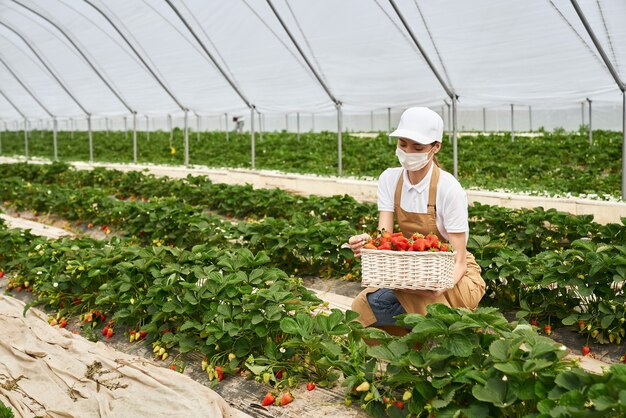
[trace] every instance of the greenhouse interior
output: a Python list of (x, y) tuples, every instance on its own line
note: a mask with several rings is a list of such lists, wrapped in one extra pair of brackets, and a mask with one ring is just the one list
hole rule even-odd
[(214, 418), (517, 417), (626, 417), (626, 54), (626, 2), (619, 0), (135, 0), (0, 0), (0, 417), (210, 417)]

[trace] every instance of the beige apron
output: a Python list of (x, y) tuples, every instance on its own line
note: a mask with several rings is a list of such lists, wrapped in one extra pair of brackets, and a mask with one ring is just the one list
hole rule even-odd
[[(476, 262), (474, 256), (467, 251), (467, 269), (465, 274), (455, 287), (436, 297), (427, 298), (397, 289), (393, 291), (399, 302), (408, 313), (426, 314), (426, 306), (435, 303), (440, 303), (453, 307), (463, 307), (471, 309), (475, 309), (485, 292), (485, 283), (481, 276), (481, 268)], [(436, 201), (437, 187), (440, 171), (438, 166), (434, 165), (430, 183), (428, 200), (427, 213), (416, 213), (405, 211), (400, 207), (401, 195), (404, 178), (404, 171), (400, 176), (396, 188), (394, 198), (394, 210), (400, 230), (406, 238), (417, 232), (422, 234), (435, 233), (441, 239), (442, 237), (436, 225)], [(352, 303), (352, 309), (360, 314), (358, 320), (366, 327), (376, 323), (376, 318), (368, 303), (366, 295), (379, 289), (376, 288), (368, 287), (359, 294)], [(403, 335), (407, 333), (406, 329), (395, 326), (379, 327), (394, 335)]]

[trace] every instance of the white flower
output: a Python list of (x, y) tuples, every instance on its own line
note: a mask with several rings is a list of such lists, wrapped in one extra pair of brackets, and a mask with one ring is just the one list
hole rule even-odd
[(280, 347), (279, 350), (281, 353), (285, 353), (286, 349), (284, 347)]
[(559, 350), (564, 351), (568, 348), (567, 347), (563, 345), (562, 344), (559, 348)]
[(505, 374), (502, 378), (502, 381), (507, 381), (508, 379), (508, 378)]
[(58, 287), (58, 282), (54, 282), (53, 285), (53, 287), (56, 287), (54, 288)]

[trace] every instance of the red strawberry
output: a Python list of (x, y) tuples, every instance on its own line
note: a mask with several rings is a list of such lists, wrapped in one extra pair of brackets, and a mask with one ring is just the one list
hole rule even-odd
[(283, 406), (288, 404), (292, 402), (294, 398), (293, 397), (291, 393), (287, 392), (282, 397), (280, 401), (280, 405)]
[(582, 348), (582, 354), (583, 356), (587, 356), (590, 352), (591, 351), (589, 346), (585, 345)]
[(61, 328), (65, 328), (67, 325), (67, 321), (64, 319), (62, 319), (59, 324), (59, 325)]
[(222, 366), (216, 366), (215, 369), (216, 372), (218, 377), (218, 381), (222, 381), (224, 378), (224, 370)]
[(4, 276), (5, 275), (4, 271), (0, 271), (0, 278), (1, 280)]
[(270, 392), (268, 392), (262, 401), (262, 405), (264, 406), (268, 406), (274, 404), (275, 400), (276, 400), (275, 396)]
[(394, 402), (394, 405), (400, 409), (403, 410), (404, 408), (404, 403), (401, 401), (398, 401)]
[(170, 369), (176, 371), (177, 369), (176, 365), (175, 364), (171, 364), (169, 367)]
[(307, 383), (307, 389), (308, 391), (312, 391), (315, 387), (315, 384), (311, 382)]
[(449, 251), (448, 245), (446, 244), (441, 244), (439, 248), (440, 253), (441, 252), (445, 252)]
[(551, 326), (549, 325), (545, 325), (544, 330), (544, 331), (548, 336), (551, 335)]
[(423, 238), (418, 238), (414, 241), (413, 246), (413, 250), (416, 251), (425, 251), (427, 248), (427, 241)]
[(114, 331), (113, 328), (109, 328), (106, 335), (106, 338), (109, 339), (114, 335)]
[(282, 369), (278, 371), (275, 374), (276, 378), (278, 379), (282, 379), (283, 374), (283, 370)]
[(140, 339), (144, 339), (146, 337), (147, 333), (148, 332), (143, 331), (139, 331), (140, 337)]
[(583, 320), (578, 320), (578, 326), (580, 331), (582, 331), (585, 327), (585, 321)]
[(104, 327), (103, 332), (102, 330), (102, 335), (105, 336), (108, 334), (109, 330), (109, 328), (108, 327)]
[(536, 320), (531, 320), (530, 323), (532, 326), (539, 327), (539, 322)]

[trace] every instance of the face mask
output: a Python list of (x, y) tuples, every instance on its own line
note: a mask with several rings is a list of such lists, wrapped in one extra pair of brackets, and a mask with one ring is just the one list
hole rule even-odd
[(420, 153), (407, 153), (400, 149), (396, 147), (396, 155), (401, 165), (408, 171), (417, 171), (423, 168), (427, 165), (430, 160), (430, 152)]

